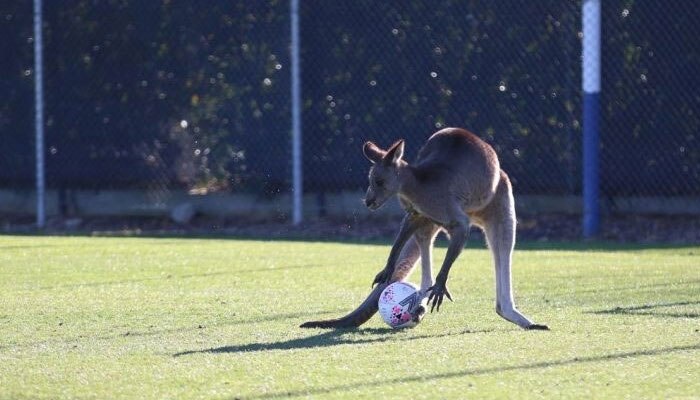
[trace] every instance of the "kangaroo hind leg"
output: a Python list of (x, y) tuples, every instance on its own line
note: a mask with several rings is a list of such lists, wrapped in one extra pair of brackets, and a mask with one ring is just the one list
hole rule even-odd
[(421, 270), (421, 283), (420, 290), (422, 296), (427, 296), (430, 287), (433, 286), (434, 282), (432, 274), (432, 254), (434, 242), (437, 235), (441, 229), (437, 224), (430, 224), (416, 231), (414, 238), (420, 252)]
[(515, 305), (512, 287), (511, 271), (512, 257), (515, 241), (516, 218), (511, 186), (506, 174), (502, 172), (501, 177), (496, 193), (488, 207), (479, 213), (487, 241), (493, 255), (495, 267), (496, 289), (496, 312), (505, 319), (525, 329), (549, 330), (546, 325), (535, 324), (518, 310)]
[(426, 312), (427, 298), (429, 293), (429, 289), (433, 286), (434, 282), (432, 271), (432, 252), (435, 239), (438, 233), (441, 229), (437, 224), (429, 224), (424, 227), (416, 231), (414, 235), (414, 239), (418, 247), (420, 252), (421, 272), (420, 301), (411, 313), (415, 322), (421, 321)]

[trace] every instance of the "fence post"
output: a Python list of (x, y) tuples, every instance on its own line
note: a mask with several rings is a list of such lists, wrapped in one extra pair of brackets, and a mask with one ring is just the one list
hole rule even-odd
[(587, 238), (596, 236), (599, 231), (599, 124), (601, 78), (601, 58), (600, 54), (601, 20), (601, 0), (584, 0), (582, 4), (583, 50), (582, 67), (583, 107), (583, 235)]
[(43, 23), (42, 8), (42, 0), (34, 0), (34, 16), (33, 20), (34, 28), (34, 46), (35, 100), (35, 144), (36, 166), (36, 224), (39, 229), (44, 228), (45, 224), (45, 173), (44, 169), (45, 165), (44, 140), (44, 106), (43, 83), (43, 36), (42, 27)]
[(302, 206), (303, 194), (302, 163), (302, 146), (301, 107), (300, 49), (299, 20), (299, 0), (290, 0), (291, 47), (291, 92), (292, 122), (292, 204), (293, 224), (297, 225), (302, 222), (303, 214)]

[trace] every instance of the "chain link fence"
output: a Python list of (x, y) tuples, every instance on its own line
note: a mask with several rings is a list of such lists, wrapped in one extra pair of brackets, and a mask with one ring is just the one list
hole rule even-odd
[(700, 9), (691, 1), (663, 2), (627, 1), (603, 3), (603, 86), (601, 95), (603, 100), (601, 142), (601, 192), (608, 196), (676, 196), (700, 194), (700, 78), (700, 43), (696, 39), (700, 33), (700, 26), (696, 22), (700, 16)]
[[(143, 191), (161, 203), (180, 193), (249, 195), (257, 202), (289, 195), (291, 177), (289, 9), (288, 1), (193, 1), (71, 0), (44, 3), (46, 162), (47, 187), (63, 195), (77, 190)], [(368, 166), (360, 151), (363, 142), (370, 139), (384, 145), (405, 137), (409, 160), (431, 133), (446, 125), (472, 129), (496, 148), (518, 195), (577, 196), (581, 194), (581, 3), (549, 0), (530, 2), (457, 0), (351, 1), (301, 0), (301, 34), (304, 192), (312, 194), (363, 190)], [(662, 2), (603, 1), (603, 57), (601, 155), (601, 191), (613, 210), (619, 197), (696, 197), (700, 195), (700, 79), (699, 9), (692, 1)], [(32, 13), (31, 2), (10, 0), (0, 3), (2, 97), (0, 101), (0, 133), (5, 147), (0, 159), (0, 191), (30, 190), (34, 186)], [(278, 212), (286, 215), (292, 211), (280, 205)]]
[[(371, 138), (387, 146), (399, 137), (407, 138), (409, 159), (431, 133), (444, 126), (466, 126), (494, 145), (520, 193), (574, 193), (580, 188), (579, 135), (580, 98), (579, 91), (580, 72), (577, 6), (574, 2), (537, 2), (516, 7), (506, 2), (449, 1), (441, 2), (409, 2), (401, 7), (392, 2), (357, 1), (331, 7), (321, 7), (319, 2), (306, 2), (306, 13), (315, 23), (305, 28), (305, 89), (312, 106), (307, 110), (306, 133), (323, 139), (310, 142), (311, 159), (307, 167), (310, 188), (321, 190), (339, 185), (364, 185), (366, 164), (358, 150), (363, 140)], [(347, 160), (344, 168), (329, 168), (340, 159)]]

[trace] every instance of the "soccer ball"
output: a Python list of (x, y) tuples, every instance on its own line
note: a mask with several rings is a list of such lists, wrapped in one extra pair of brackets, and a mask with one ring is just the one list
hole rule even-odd
[(381, 294), (378, 303), (379, 312), (383, 320), (392, 328), (396, 329), (413, 327), (417, 325), (419, 321), (414, 321), (410, 311), (420, 303), (420, 295), (417, 287), (409, 282), (394, 282), (386, 287)]

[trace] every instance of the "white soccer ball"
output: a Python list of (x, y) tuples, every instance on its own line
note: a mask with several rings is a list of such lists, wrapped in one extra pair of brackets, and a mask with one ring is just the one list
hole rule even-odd
[(379, 312), (383, 320), (391, 327), (395, 329), (413, 327), (419, 323), (414, 321), (410, 311), (417, 307), (420, 300), (420, 295), (417, 287), (409, 282), (394, 282), (386, 287), (381, 294), (378, 303)]

